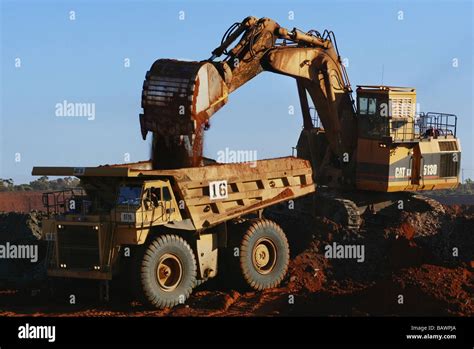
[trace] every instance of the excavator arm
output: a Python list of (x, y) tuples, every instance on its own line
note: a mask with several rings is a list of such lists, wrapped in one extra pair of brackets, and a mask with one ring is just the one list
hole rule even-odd
[[(340, 58), (333, 33), (326, 31), (322, 35), (313, 30), (305, 33), (295, 28), (290, 32), (269, 18), (246, 17), (241, 23), (234, 23), (224, 35), (220, 45), (212, 51), (212, 55), (208, 60), (199, 62), (187, 62), (161, 59), (156, 61), (147, 74), (143, 89), (142, 100), (143, 113), (140, 117), (143, 138), (149, 130), (154, 134), (152, 154), (157, 167), (175, 167), (196, 165), (196, 154), (202, 150), (202, 131), (209, 126), (209, 120), (215, 112), (227, 103), (228, 95), (263, 71), (267, 71), (292, 77), (296, 79), (302, 109), (304, 129), (309, 132), (314, 128), (309, 109), (307, 95), (309, 95), (318, 113), (331, 151), (344, 168), (344, 158), (351, 158), (356, 147), (357, 137), (356, 119), (351, 95), (352, 91), (343, 65)], [(173, 154), (172, 161), (166, 157), (166, 153)], [(228, 48), (240, 37), (237, 44), (230, 49)], [(186, 152), (191, 160), (186, 164)], [(223, 59), (215, 60), (223, 55)]]

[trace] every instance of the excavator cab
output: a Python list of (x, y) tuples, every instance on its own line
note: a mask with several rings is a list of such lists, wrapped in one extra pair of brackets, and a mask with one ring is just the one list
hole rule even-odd
[(359, 125), (359, 137), (387, 141), (407, 141), (415, 139), (415, 121), (416, 99), (416, 93), (415, 88), (381, 86), (358, 86), (357, 91), (357, 105)]
[(416, 114), (416, 92), (414, 88), (404, 87), (376, 86), (357, 86), (357, 109), (358, 131), (356, 175), (356, 183), (357, 189), (387, 192), (444, 189), (456, 188), (459, 181), (460, 155), (460, 144), (456, 136), (457, 116), (450, 114), (436, 113)]

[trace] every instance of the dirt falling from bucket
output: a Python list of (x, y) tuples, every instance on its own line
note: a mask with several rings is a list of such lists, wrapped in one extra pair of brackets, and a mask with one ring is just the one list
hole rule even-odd
[(205, 125), (199, 122), (196, 126), (194, 141), (193, 142), (189, 136), (179, 142), (170, 137), (158, 136), (154, 133), (152, 142), (151, 153), (152, 165), (154, 169), (173, 169), (191, 167), (198, 167), (203, 165), (203, 155), (204, 131)]

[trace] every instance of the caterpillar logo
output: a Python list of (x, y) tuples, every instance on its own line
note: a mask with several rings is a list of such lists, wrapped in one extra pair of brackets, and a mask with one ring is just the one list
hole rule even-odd
[[(428, 164), (423, 166), (423, 176), (436, 176), (438, 173), (438, 166), (435, 164)], [(395, 178), (403, 178), (410, 177), (411, 175), (411, 170), (410, 168), (402, 167), (396, 167), (395, 170)]]
[(403, 178), (411, 176), (411, 170), (410, 168), (402, 167), (396, 167), (395, 170), (395, 178)]

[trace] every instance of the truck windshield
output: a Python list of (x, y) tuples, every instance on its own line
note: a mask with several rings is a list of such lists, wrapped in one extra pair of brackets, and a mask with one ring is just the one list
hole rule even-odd
[(117, 201), (118, 206), (119, 205), (133, 205), (137, 206), (140, 204), (141, 194), (141, 186), (121, 186), (119, 189), (119, 193)]

